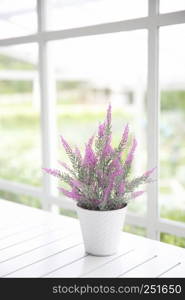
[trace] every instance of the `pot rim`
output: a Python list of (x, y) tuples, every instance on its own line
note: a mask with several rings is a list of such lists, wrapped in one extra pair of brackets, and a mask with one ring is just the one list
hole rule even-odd
[(117, 212), (123, 210), (127, 208), (127, 204), (123, 207), (121, 208), (109, 210), (93, 210), (85, 208), (80, 207), (77, 203), (76, 205), (77, 209), (80, 209), (84, 211), (95, 213), (110, 213)]

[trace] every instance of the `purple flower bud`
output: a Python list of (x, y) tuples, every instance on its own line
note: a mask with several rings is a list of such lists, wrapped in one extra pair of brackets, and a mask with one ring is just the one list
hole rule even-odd
[(131, 194), (131, 198), (135, 198), (138, 197), (144, 193), (146, 191), (138, 191), (134, 192)]
[(144, 177), (148, 177), (153, 173), (156, 168), (157, 167), (153, 168), (147, 171), (143, 174)]
[(65, 139), (61, 136), (60, 136), (62, 144), (66, 152), (66, 153), (71, 152), (72, 154), (72, 149), (71, 148)]
[(125, 162), (128, 166), (129, 165), (132, 163), (133, 157), (137, 144), (137, 142), (135, 138), (134, 138), (132, 146), (130, 152), (128, 154), (127, 158)]
[(72, 191), (69, 191), (61, 187), (58, 187), (59, 191), (61, 192), (66, 196), (73, 199), (78, 201), (82, 199), (82, 198), (73, 188)]
[(105, 189), (103, 195), (103, 202), (106, 202), (112, 190), (113, 186), (113, 179), (111, 183), (110, 181), (109, 184)]
[(122, 164), (121, 163), (119, 159), (120, 158), (116, 158), (111, 162), (110, 166), (111, 170), (112, 168), (117, 170), (118, 171), (124, 172), (123, 171)]
[(120, 144), (123, 145), (125, 145), (127, 143), (129, 131), (129, 125), (127, 124), (124, 129), (124, 130)]
[(119, 195), (123, 195), (123, 194), (125, 191), (125, 182), (122, 181), (119, 185), (118, 189), (118, 193)]
[(105, 122), (101, 124), (100, 123), (98, 130), (98, 134), (99, 138), (102, 138), (104, 136), (105, 132), (106, 125)]
[(108, 198), (112, 191), (114, 185), (114, 181), (117, 176), (121, 175), (121, 171), (119, 170), (114, 171), (111, 175), (110, 173), (108, 180), (108, 185), (105, 189), (103, 195), (103, 202), (106, 202)]
[(112, 108), (110, 103), (107, 110), (107, 124), (110, 125), (111, 125), (111, 112)]
[(75, 149), (75, 153), (79, 160), (81, 161), (82, 158), (81, 153), (78, 147), (76, 145)]
[(74, 187), (81, 188), (82, 184), (79, 180), (75, 179), (71, 180), (71, 183)]
[(92, 136), (89, 140), (88, 144), (86, 145), (85, 154), (84, 158), (83, 165), (92, 167), (96, 165), (97, 160), (94, 152), (92, 148), (93, 138)]
[(42, 169), (47, 173), (56, 177), (60, 177), (61, 175), (60, 171), (56, 169), (44, 168)]
[(102, 154), (103, 157), (106, 157), (112, 154), (114, 151), (112, 147), (108, 142), (107, 145), (106, 143), (103, 149)]

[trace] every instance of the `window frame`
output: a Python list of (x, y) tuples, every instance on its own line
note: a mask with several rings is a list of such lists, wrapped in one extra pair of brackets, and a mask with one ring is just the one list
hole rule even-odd
[[(31, 35), (9, 38), (0, 40), (0, 47), (22, 44), (37, 43), (39, 48), (38, 63), (38, 68), (40, 83), (40, 92), (41, 110), (40, 115), (41, 121), (42, 165), (49, 168), (54, 165), (56, 154), (56, 115), (55, 110), (56, 104), (53, 100), (54, 98), (54, 89), (52, 85), (52, 80), (50, 80), (49, 63), (48, 42), (58, 40), (110, 33), (146, 29), (148, 33), (148, 59), (147, 82), (147, 120), (148, 124), (147, 129), (147, 163), (148, 169), (157, 166), (157, 173), (159, 173), (159, 111), (160, 107), (159, 102), (159, 28), (162, 26), (181, 24), (185, 23), (185, 10), (182, 11), (159, 14), (159, 0), (148, 0), (148, 15), (144, 17), (96, 25), (86, 26), (80, 28), (76, 28), (53, 31), (46, 31), (46, 23), (47, 13), (45, 0), (37, 0), (37, 13), (38, 29), (36, 33)], [(147, 237), (160, 240), (160, 233), (163, 232), (181, 237), (185, 237), (185, 223), (160, 218), (158, 205), (159, 191), (159, 183), (157, 179), (155, 182), (147, 187), (147, 211), (146, 216), (142, 216), (128, 212), (126, 218), (126, 224), (143, 227), (147, 230)], [(43, 209), (50, 211), (53, 204), (62, 208), (74, 210), (74, 204), (71, 200), (67, 200), (58, 196), (55, 188), (53, 179), (46, 174), (43, 174), (43, 183), (41, 188), (34, 187), (25, 184), (17, 183), (2, 179), (0, 179), (0, 189), (14, 193), (23, 194), (39, 198)]]

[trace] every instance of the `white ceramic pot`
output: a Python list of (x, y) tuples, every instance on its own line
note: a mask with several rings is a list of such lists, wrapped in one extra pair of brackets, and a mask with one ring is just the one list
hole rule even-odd
[(99, 256), (107, 256), (115, 254), (117, 252), (119, 245), (121, 232), (123, 227), (127, 207), (122, 208), (117, 210), (105, 211), (100, 211), (90, 210), (84, 209), (78, 206), (77, 207), (77, 213), (80, 221), (83, 238), (86, 252), (89, 254)]

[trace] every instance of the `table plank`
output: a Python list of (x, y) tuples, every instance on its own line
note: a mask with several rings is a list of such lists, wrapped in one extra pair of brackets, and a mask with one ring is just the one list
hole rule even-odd
[(136, 250), (130, 252), (126, 255), (123, 255), (114, 259), (100, 267), (96, 268), (94, 271), (87, 273), (80, 277), (99, 277), (103, 278), (108, 277), (119, 277), (126, 271), (130, 269), (134, 266), (138, 264), (144, 263), (146, 261), (151, 260), (155, 258), (155, 252), (152, 253), (147, 251), (140, 251), (143, 249), (134, 249)]
[[(116, 256), (99, 257), (88, 255), (81, 260), (80, 260), (74, 263), (70, 264), (65, 267), (61, 267), (57, 268), (57, 270), (51, 272), (43, 276), (44, 277), (54, 277), (52, 278), (59, 277), (78, 277), (76, 278), (83, 276), (83, 274), (86, 274), (91, 272), (95, 269), (105, 264), (110, 262), (113, 258), (114, 257), (118, 257)], [(122, 256), (126, 255), (133, 250), (128, 246), (127, 249), (122, 249)], [(121, 255), (120, 252), (119, 255)]]
[(19, 233), (27, 231), (29, 229), (35, 228), (36, 227), (40, 225), (40, 220), (39, 222), (35, 222), (34, 224), (31, 222), (23, 223), (15, 225), (13, 225), (9, 228), (0, 229), (0, 240), (5, 239), (3, 238), (7, 238), (13, 235), (19, 234)]
[(121, 276), (119, 277), (131, 277), (140, 278), (153, 277), (157, 277), (162, 273), (169, 268), (175, 268), (179, 263), (180, 262), (176, 259), (172, 259), (171, 257), (168, 259), (166, 259), (166, 256), (163, 256), (159, 254), (155, 259), (148, 261), (148, 262), (136, 267), (131, 270), (126, 272)]
[[(35, 263), (29, 266), (19, 270), (4, 277), (11, 277), (15, 278), (20, 277), (42, 277), (43, 275), (48, 273), (60, 266), (65, 266), (71, 263), (83, 258), (86, 255), (84, 249), (83, 245), (78, 245), (76, 246), (67, 248), (65, 252), (65, 250), (52, 256), (42, 260), (42, 261)], [(74, 245), (74, 240), (72, 242)]]
[(39, 264), (42, 260), (44, 263), (53, 256), (59, 254), (60, 254), (65, 250), (73, 247), (78, 245), (83, 242), (82, 241), (79, 236), (75, 234), (71, 234), (70, 236), (62, 238), (61, 240), (57, 241), (45, 246), (24, 254), (14, 259), (5, 262), (0, 264), (0, 276), (4, 276), (11, 273), (15, 272), (20, 269), (22, 273), (23, 268), (25, 268), (30, 267), (30, 266), (39, 262)]
[(179, 278), (183, 277), (184, 279), (185, 275), (185, 261), (182, 261), (181, 264), (180, 264), (174, 268), (169, 269), (171, 268), (166, 269), (166, 271), (165, 271), (157, 276), (157, 277), (166, 278), (171, 278), (169, 277), (175, 278)]
[[(102, 267), (95, 268), (94, 271), (83, 275), (82, 277), (133, 277), (135, 276), (131, 274), (138, 274), (135, 277), (157, 277), (162, 272), (169, 268), (169, 261), (171, 267), (179, 263), (185, 257), (185, 253), (184, 249), (173, 246), (156, 241), (144, 238), (142, 238), (139, 244), (137, 242), (136, 245), (137, 245), (134, 251), (128, 254), (127, 256), (116, 259)], [(162, 258), (166, 262), (162, 265)], [(153, 270), (151, 266), (155, 267)], [(126, 243), (126, 238), (124, 238), (124, 239)], [(185, 269), (184, 271), (184, 277), (185, 275)], [(148, 276), (146, 275), (148, 271)], [(168, 253), (168, 256), (165, 254)]]
[[(40, 236), (31, 240), (26, 241), (23, 243), (16, 245), (13, 246), (0, 251), (0, 263), (10, 260), (19, 256), (23, 254), (28, 253), (32, 251), (45, 246), (52, 243), (62, 239), (63, 238), (69, 236), (69, 234), (74, 233), (76, 233), (75, 232), (74, 228), (68, 227), (67, 226), (64, 232), (63, 227), (59, 228), (55, 230), (44, 233)], [(78, 235), (79, 234), (79, 230), (77, 230)]]
[[(117, 254), (116, 254), (112, 256), (100, 257), (88, 255), (89, 256), (84, 257), (84, 259), (76, 262), (65, 267), (57, 268), (58, 269), (44, 276), (46, 277), (79, 277), (86, 273), (87, 273), (108, 262), (122, 255), (126, 255), (128, 252), (133, 251), (136, 245), (137, 236), (131, 235), (127, 233), (123, 233), (122, 240), (121, 238), (120, 248)], [(146, 239), (141, 239), (140, 243), (145, 243)]]
[(20, 232), (19, 234), (13, 235), (0, 241), (0, 251), (3, 250), (4, 250), (15, 245), (21, 244), (27, 241), (33, 240), (34, 239), (38, 237), (43, 235), (43, 234), (53, 230), (56, 230), (57, 228), (54, 224), (54, 226), (43, 224), (41, 225), (39, 225), (35, 228), (33, 228), (25, 232)]

